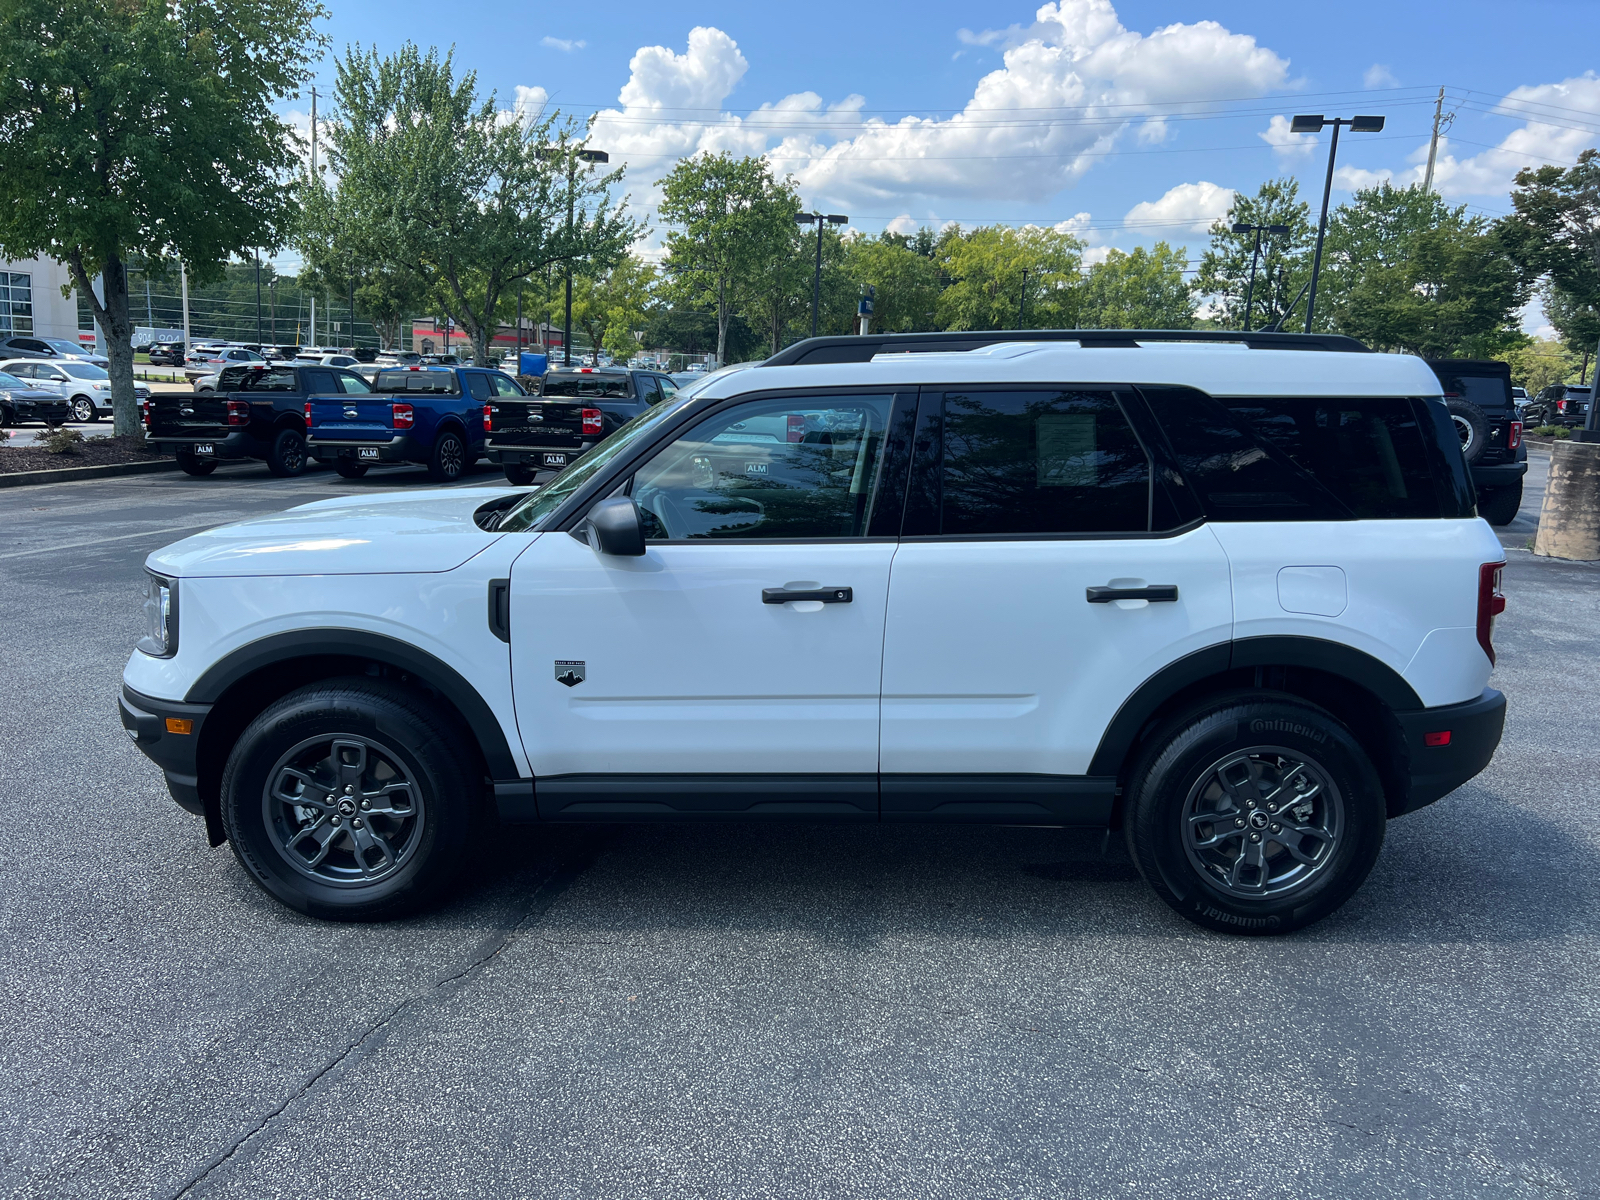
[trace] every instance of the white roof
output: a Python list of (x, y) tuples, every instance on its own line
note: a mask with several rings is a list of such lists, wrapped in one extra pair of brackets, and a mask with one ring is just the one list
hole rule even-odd
[(712, 382), (699, 394), (721, 398), (753, 391), (810, 387), (993, 384), (999, 383), (1081, 385), (1128, 384), (1189, 386), (1215, 396), (1440, 396), (1441, 383), (1422, 359), (1409, 355), (1311, 350), (1263, 350), (1236, 343), (1143, 343), (1135, 348), (1082, 347), (1076, 342), (1005, 342), (969, 351), (878, 354), (871, 362), (771, 367), (740, 371)]

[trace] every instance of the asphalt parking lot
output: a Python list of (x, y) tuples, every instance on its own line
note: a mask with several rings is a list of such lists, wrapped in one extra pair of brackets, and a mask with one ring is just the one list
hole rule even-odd
[[(1164, 908), (1100, 836), (1027, 829), (633, 828), (511, 831), (486, 846), (464, 892), (432, 915), (383, 927), (318, 924), (278, 908), (166, 793), (159, 774), (126, 740), (113, 710), (122, 668), (138, 630), (137, 576), (144, 554), (190, 530), (336, 494), (423, 484), (421, 469), (381, 469), (356, 482), (323, 471), (280, 481), (256, 465), (224, 467), (209, 479), (151, 476), (0, 491), (0, 694), (7, 716), (0, 766), (0, 1194), (18, 1197), (1127, 1197), (1600, 1196), (1600, 565), (1560, 563), (1510, 549), (1495, 682), (1511, 699), (1505, 742), (1487, 773), (1435, 806), (1392, 823), (1374, 875), (1344, 910), (1299, 936), (1251, 941), (1201, 932)], [(1537, 451), (1523, 515), (1502, 540), (1524, 546), (1542, 493), (1544, 455)]]

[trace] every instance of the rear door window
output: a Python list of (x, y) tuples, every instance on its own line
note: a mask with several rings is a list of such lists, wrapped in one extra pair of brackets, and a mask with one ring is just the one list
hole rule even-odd
[(494, 394), (489, 377), (479, 373), (474, 373), (466, 376), (466, 381), (469, 393), (475, 400), (487, 400)]
[(352, 372), (345, 372), (336, 376), (345, 394), (367, 394), (372, 391), (371, 387), (363, 377)]
[(943, 452), (939, 529), (942, 534), (976, 536), (1147, 532), (1150, 527), (1151, 463), (1113, 392), (1050, 388), (1008, 391), (949, 392), (943, 396)]
[(303, 386), (308, 394), (336, 394), (340, 389), (336, 386), (334, 371), (322, 369), (305, 369), (301, 371)]
[(496, 395), (510, 397), (518, 397), (526, 395), (514, 379), (504, 375), (498, 374), (489, 377)]

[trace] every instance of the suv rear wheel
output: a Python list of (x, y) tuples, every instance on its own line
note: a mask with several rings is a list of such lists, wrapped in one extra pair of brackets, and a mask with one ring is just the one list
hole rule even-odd
[(1196, 924), (1224, 932), (1254, 934), (1284, 933), (1312, 924), (1341, 906), (1365, 880), (1382, 845), (1386, 818), (1383, 790), (1372, 763), (1346, 727), (1328, 712), (1293, 697), (1256, 693), (1221, 697), (1170, 722), (1154, 736), (1134, 769), (1125, 824), (1128, 849), (1145, 880), (1171, 907)]
[(428, 903), (453, 880), (482, 824), (482, 799), (474, 795), (472, 781), (481, 777), (462, 733), (448, 714), (414, 693), (365, 678), (324, 681), (289, 694), (265, 709), (242, 733), (228, 760), (221, 788), (222, 818), (236, 855), (255, 881), (276, 899), (310, 916), (350, 920), (384, 920)]

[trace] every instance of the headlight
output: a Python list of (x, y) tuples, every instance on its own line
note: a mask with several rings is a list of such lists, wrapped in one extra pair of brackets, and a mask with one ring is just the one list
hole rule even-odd
[(178, 645), (178, 602), (177, 581), (147, 571), (144, 581), (144, 598), (142, 607), (145, 633), (136, 646), (139, 650), (153, 657), (170, 657), (176, 653)]

